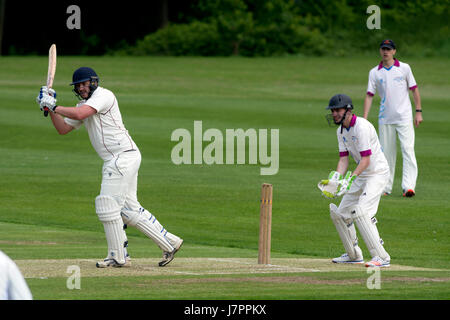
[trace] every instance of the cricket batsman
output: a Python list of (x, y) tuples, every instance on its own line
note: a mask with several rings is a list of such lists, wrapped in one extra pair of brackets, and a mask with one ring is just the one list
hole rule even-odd
[[(330, 198), (344, 195), (338, 207), (331, 202), (330, 207), (330, 215), (345, 249), (346, 253), (337, 258), (332, 259), (332, 262), (337, 263), (364, 264), (363, 254), (358, 244), (355, 226), (357, 227), (371, 255), (371, 260), (364, 265), (368, 267), (390, 267), (390, 257), (383, 246), (383, 242), (378, 233), (376, 215), (380, 199), (389, 178), (389, 167), (380, 145), (374, 126), (364, 118), (358, 117), (352, 113), (353, 107), (351, 98), (344, 94), (337, 94), (330, 99), (327, 109), (332, 112), (326, 116), (330, 126), (332, 121), (338, 126), (337, 133), (339, 152), (339, 159), (336, 170), (330, 173), (328, 179), (320, 181), (318, 185), (325, 197)], [(349, 155), (355, 160), (357, 165), (353, 172), (347, 170), (349, 166)]]
[(97, 267), (102, 268), (110, 266), (121, 267), (131, 263), (126, 250), (127, 240), (123, 224), (135, 227), (155, 242), (163, 252), (163, 257), (159, 264), (162, 268), (173, 260), (175, 254), (180, 248), (183, 242), (181, 238), (168, 232), (158, 221), (154, 215), (141, 206), (137, 198), (137, 185), (138, 173), (141, 161), (141, 153), (122, 122), (122, 118), (118, 102), (112, 91), (99, 86), (99, 77), (93, 69), (88, 67), (82, 67), (74, 71), (72, 81), (73, 91), (80, 101), (75, 107), (66, 107), (57, 105), (56, 92), (43, 85), (37, 98), (41, 112), (46, 106), (50, 111), (51, 120), (58, 133), (64, 135), (85, 125), (92, 145), (100, 157), (104, 162), (102, 172), (102, 180), (100, 193), (95, 200), (95, 209), (99, 219), (104, 227), (108, 249), (107, 257), (102, 261), (97, 262)]

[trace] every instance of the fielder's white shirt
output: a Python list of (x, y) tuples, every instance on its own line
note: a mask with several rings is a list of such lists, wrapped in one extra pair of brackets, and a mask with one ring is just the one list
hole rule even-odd
[(344, 127), (341, 134), (341, 126), (338, 127), (337, 134), (339, 149), (339, 153), (341, 157), (350, 155), (358, 165), (363, 156), (370, 156), (370, 165), (359, 175), (362, 177), (367, 177), (385, 173), (389, 171), (389, 167), (387, 161), (381, 148), (375, 128), (370, 122), (363, 118), (353, 115), (349, 128)]
[(133, 149), (138, 149), (130, 136), (123, 123), (117, 100), (115, 96), (110, 90), (100, 87), (98, 87), (88, 100), (81, 100), (76, 107), (78, 107), (86, 104), (97, 110), (97, 113), (83, 120), (76, 120), (65, 117), (65, 122), (76, 129), (77, 129), (84, 123), (89, 135), (90, 140), (92, 145), (98, 154), (104, 161), (108, 161), (122, 152)]
[(382, 62), (378, 65), (370, 70), (367, 90), (367, 94), (372, 96), (378, 91), (381, 99), (379, 113), (379, 124), (401, 124), (411, 122), (413, 118), (412, 113), (412, 108), (408, 89), (412, 90), (416, 88), (417, 84), (414, 77), (411, 69), (408, 64), (395, 59), (394, 64), (389, 68), (384, 67)]
[(16, 265), (7, 255), (0, 251), (0, 300), (32, 300), (32, 296), (30, 291), (20, 271)]

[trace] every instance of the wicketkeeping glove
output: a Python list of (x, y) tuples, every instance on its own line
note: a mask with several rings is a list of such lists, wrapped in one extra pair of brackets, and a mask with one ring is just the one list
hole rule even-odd
[(322, 180), (318, 183), (318, 188), (322, 191), (322, 195), (327, 198), (330, 199), (336, 197), (337, 192), (340, 185), (340, 181), (342, 180), (342, 176), (339, 172), (335, 171), (331, 171), (328, 177), (328, 179)]
[(356, 175), (352, 175), (352, 172), (348, 170), (344, 178), (340, 181), (337, 193), (337, 194), (335, 195), (340, 196), (346, 193), (350, 189), (353, 182), (356, 178), (357, 177)]

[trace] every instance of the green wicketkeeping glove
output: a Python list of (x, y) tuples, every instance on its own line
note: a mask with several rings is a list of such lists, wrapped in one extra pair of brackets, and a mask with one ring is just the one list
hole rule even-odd
[(346, 193), (350, 189), (353, 182), (357, 177), (356, 175), (352, 175), (352, 172), (348, 170), (344, 178), (340, 181), (337, 194), (336, 195), (336, 196), (340, 196)]
[(331, 199), (335, 197), (338, 190), (339, 184), (342, 179), (342, 175), (339, 172), (335, 171), (331, 171), (328, 177), (328, 179), (322, 180), (319, 182), (318, 187), (321, 191), (323, 196), (327, 198)]

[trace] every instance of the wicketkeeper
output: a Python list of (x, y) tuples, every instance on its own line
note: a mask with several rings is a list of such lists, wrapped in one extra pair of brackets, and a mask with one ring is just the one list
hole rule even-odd
[(137, 184), (138, 172), (141, 161), (141, 154), (137, 146), (124, 126), (116, 97), (110, 90), (98, 86), (99, 78), (93, 69), (86, 67), (81, 67), (74, 72), (72, 82), (74, 94), (81, 100), (75, 107), (65, 107), (57, 105), (56, 94), (54, 90), (43, 86), (37, 99), (42, 112), (45, 106), (50, 110), (51, 120), (58, 133), (64, 135), (75, 129), (80, 128), (84, 123), (93, 147), (104, 162), (102, 173), (102, 181), (100, 194), (95, 198), (95, 210), (104, 227), (108, 248), (108, 254), (104, 260), (97, 263), (97, 267), (102, 268), (110, 266), (120, 267), (130, 263), (126, 248), (127, 240), (124, 228), (124, 224), (135, 227), (156, 243), (163, 252), (163, 258), (158, 266), (164, 266), (173, 260), (175, 254), (181, 247), (183, 240), (177, 236), (168, 232), (158, 221), (154, 215), (141, 206), (137, 198)]
[[(330, 207), (330, 215), (344, 246), (346, 253), (337, 258), (331, 259), (335, 263), (345, 263), (360, 264), (364, 263), (363, 255), (358, 243), (355, 226), (356, 225), (371, 255), (371, 261), (366, 263), (366, 267), (389, 267), (391, 258), (384, 248), (376, 226), (377, 220), (375, 219), (380, 199), (389, 178), (389, 168), (385, 157), (382, 151), (374, 126), (364, 118), (358, 117), (352, 113), (353, 106), (351, 98), (344, 94), (337, 94), (330, 99), (327, 109), (332, 113), (326, 116), (330, 125), (332, 120), (338, 126), (337, 133), (340, 158), (338, 162), (336, 171), (332, 171), (327, 179), (319, 182), (319, 187), (326, 198), (331, 198), (344, 195), (338, 207), (331, 202)], [(349, 164), (349, 154), (356, 161), (357, 166), (353, 172), (347, 171)]]

